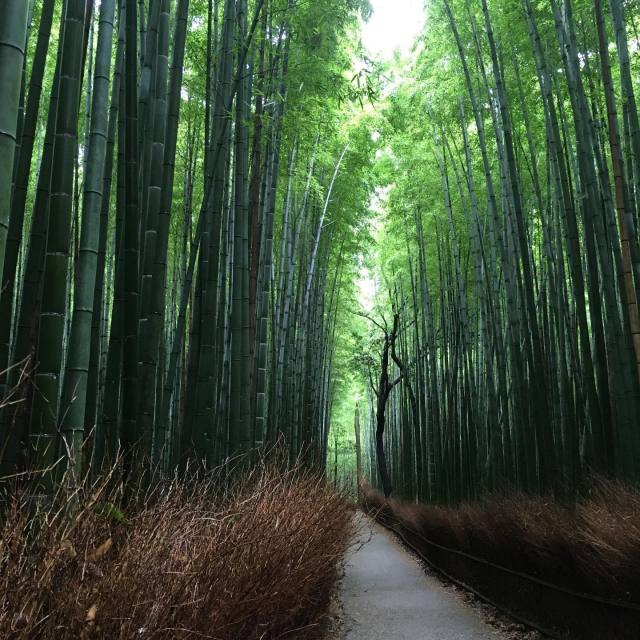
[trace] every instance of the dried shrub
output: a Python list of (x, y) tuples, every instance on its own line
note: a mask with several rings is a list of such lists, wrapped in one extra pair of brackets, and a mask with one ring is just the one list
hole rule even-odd
[(94, 485), (75, 498), (74, 517), (68, 516), (69, 506), (62, 499), (36, 510), (26, 494), (12, 496), (3, 515), (0, 551), (0, 638), (214, 638), (222, 640), (276, 638), (300, 628), (312, 628), (326, 611), (341, 559), (352, 535), (352, 509), (342, 497), (330, 489), (318, 475), (298, 469), (286, 472), (264, 464), (222, 492), (215, 478), (193, 482), (156, 482), (151, 490), (136, 495), (123, 514)]

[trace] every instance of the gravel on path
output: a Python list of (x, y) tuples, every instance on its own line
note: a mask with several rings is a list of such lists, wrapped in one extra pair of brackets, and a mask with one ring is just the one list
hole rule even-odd
[(434, 577), (426, 574), (420, 564), (385, 530), (365, 516), (358, 514), (358, 542), (349, 553), (338, 595), (342, 612), (344, 640), (503, 640), (509, 638), (487, 624), (478, 610), (466, 603)]

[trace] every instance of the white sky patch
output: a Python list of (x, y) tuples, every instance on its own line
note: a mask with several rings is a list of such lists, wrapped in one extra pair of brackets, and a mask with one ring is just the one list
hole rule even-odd
[[(359, 302), (366, 313), (371, 313), (374, 308), (378, 285), (375, 272), (363, 265), (360, 271), (360, 276), (357, 282), (359, 293)], [(377, 236), (379, 231), (382, 226), (386, 200), (390, 191), (390, 187), (376, 188), (371, 200), (369, 207), (374, 216), (372, 222), (372, 233), (377, 242)]]
[(370, 0), (374, 12), (368, 22), (364, 23), (362, 31), (363, 42), (370, 54), (378, 58), (385, 59), (391, 58), (395, 50), (399, 49), (403, 57), (408, 55), (424, 24), (425, 17), (424, 0)]
[(371, 313), (374, 307), (377, 284), (372, 272), (365, 266), (363, 266), (360, 271), (360, 277), (357, 282), (357, 284), (359, 291), (359, 302), (366, 313)]

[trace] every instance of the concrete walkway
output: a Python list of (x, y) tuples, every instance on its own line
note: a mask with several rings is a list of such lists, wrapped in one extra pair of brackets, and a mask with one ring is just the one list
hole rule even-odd
[(485, 624), (478, 613), (444, 588), (438, 580), (425, 574), (419, 563), (396, 542), (390, 534), (366, 517), (358, 514), (361, 545), (357, 545), (350, 553), (340, 588), (340, 597), (344, 612), (346, 640), (499, 640), (502, 636)]

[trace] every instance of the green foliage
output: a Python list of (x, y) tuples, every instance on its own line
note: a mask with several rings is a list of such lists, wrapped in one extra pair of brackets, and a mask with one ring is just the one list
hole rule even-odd
[(112, 503), (106, 503), (104, 504), (99, 504), (94, 507), (94, 513), (101, 518), (113, 523), (123, 524), (127, 522), (127, 518), (122, 510)]

